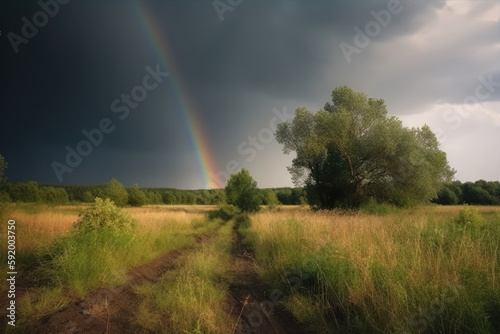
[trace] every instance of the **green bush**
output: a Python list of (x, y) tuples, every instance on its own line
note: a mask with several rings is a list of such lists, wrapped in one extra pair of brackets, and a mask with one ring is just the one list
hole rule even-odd
[(7, 203), (12, 201), (10, 195), (5, 191), (0, 191), (0, 203)]
[(69, 201), (69, 197), (65, 189), (63, 188), (57, 188), (50, 186), (48, 187), (40, 187), (39, 190), (40, 196), (40, 200), (44, 203), (52, 203), (61, 204), (68, 203)]
[(460, 226), (464, 226), (468, 225), (475, 226), (482, 226), (487, 222), (484, 218), (479, 212), (477, 208), (469, 206), (464, 206), (464, 208), (460, 211), (458, 216), (454, 219), (455, 223)]
[(139, 207), (148, 203), (148, 198), (144, 192), (145, 191), (141, 190), (137, 184), (135, 184), (130, 188), (128, 190), (128, 204), (132, 206), (137, 206)]
[(227, 199), (227, 203), (237, 206), (241, 211), (250, 212), (258, 211), (261, 200), (261, 196), (259, 190), (258, 190), (256, 181), (252, 178), (248, 170), (244, 168), (239, 172), (231, 174), (230, 178), (227, 183), (225, 190)]
[(126, 206), (128, 202), (128, 193), (121, 183), (115, 179), (111, 179), (103, 189), (102, 198), (108, 198), (112, 200), (117, 206), (122, 207)]
[(137, 222), (131, 217), (129, 213), (123, 211), (114, 204), (114, 202), (109, 199), (96, 198), (94, 203), (82, 214), (80, 219), (75, 225), (75, 229), (79, 231), (92, 232), (100, 231), (104, 229), (115, 230), (113, 231), (131, 232), (136, 226)]
[(262, 195), (263, 204), (268, 206), (271, 209), (273, 209), (277, 207), (280, 203), (276, 194), (273, 190), (269, 189), (266, 189)]
[(378, 203), (375, 199), (371, 198), (368, 201), (360, 205), (360, 211), (366, 214), (383, 215), (389, 214), (394, 212), (397, 211), (395, 207), (389, 204), (385, 203)]
[(237, 214), (241, 211), (236, 207), (232, 205), (226, 205), (221, 207), (217, 210), (209, 212), (208, 216), (210, 220), (213, 220), (219, 218), (225, 221), (227, 221), (231, 219)]

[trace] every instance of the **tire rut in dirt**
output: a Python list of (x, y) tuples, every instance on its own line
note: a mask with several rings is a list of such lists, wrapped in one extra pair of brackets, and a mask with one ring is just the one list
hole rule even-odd
[[(132, 268), (127, 275), (127, 283), (117, 287), (102, 289), (88, 293), (84, 299), (73, 303), (61, 311), (46, 317), (28, 327), (24, 333), (31, 334), (97, 334), (110, 333), (131, 334), (137, 332), (131, 322), (135, 311), (141, 299), (133, 287), (146, 283), (156, 283), (167, 271), (176, 269), (176, 261), (189, 246), (160, 255), (148, 263)], [(213, 233), (196, 237), (196, 244), (204, 243), (212, 239)]]
[(294, 317), (278, 300), (280, 296), (273, 293), (267, 284), (260, 279), (254, 268), (253, 254), (244, 246), (241, 233), (238, 230), (238, 224), (235, 224), (234, 232), (235, 238), (232, 251), (233, 259), (233, 267), (232, 272), (235, 283), (231, 284), (229, 288), (230, 292), (229, 302), (231, 315), (235, 317), (238, 321), (234, 332), (242, 334), (288, 334), (315, 333), (298, 322)]

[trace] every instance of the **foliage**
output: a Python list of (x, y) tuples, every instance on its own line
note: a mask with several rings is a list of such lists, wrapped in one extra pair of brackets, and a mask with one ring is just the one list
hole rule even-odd
[[(0, 186), (0, 200), (23, 202), (38, 202), (50, 204), (63, 204), (69, 202), (76, 202), (93, 203), (96, 197), (105, 198), (109, 198), (109, 192), (110, 188), (109, 184), (105, 185), (57, 185), (39, 184), (33, 181), (24, 182), (6, 183), (3, 188)], [(226, 194), (224, 189), (212, 189), (184, 190), (168, 188), (142, 188), (133, 186), (127, 189), (127, 203), (132, 206), (136, 205), (157, 204), (187, 204), (210, 205), (221, 205), (226, 203)], [(280, 203), (294, 205), (303, 204), (306, 194), (303, 188), (273, 188), (272, 191), (276, 193)], [(130, 200), (130, 194), (139, 196), (138, 198)], [(119, 186), (115, 188), (120, 189), (119, 181), (114, 180), (113, 183), (117, 182)], [(146, 197), (144, 202), (144, 197), (138, 193), (143, 193)], [(124, 193), (120, 190), (122, 198)]]
[(106, 229), (124, 232), (132, 232), (138, 223), (130, 216), (130, 214), (124, 211), (115, 205), (113, 201), (108, 198), (104, 200), (100, 198), (96, 198), (94, 203), (82, 214), (80, 219), (75, 225), (76, 230), (87, 232), (97, 232)]
[(377, 203), (375, 199), (371, 198), (369, 200), (361, 204), (360, 209), (360, 211), (366, 214), (384, 215), (395, 212), (396, 211), (396, 207), (386, 203)]
[(29, 182), (24, 182), (8, 183), (6, 186), (7, 191), (14, 202), (37, 202), (41, 199), (39, 186), (37, 182), (33, 181), (27, 181)]
[(263, 193), (263, 199), (262, 197), (263, 204), (268, 206), (268, 207), (272, 209), (279, 205), (280, 203), (276, 194), (272, 189), (265, 189)]
[[(141, 229), (136, 231), (141, 233), (130, 233), (126, 231), (104, 228), (92, 233), (83, 233), (77, 230), (58, 236), (50, 243), (36, 250), (36, 257), (31, 266), (25, 262), (19, 263), (23, 267), (33, 271), (25, 274), (31, 274), (36, 283), (36, 287), (30, 297), (22, 301), (22, 317), (28, 317), (30, 312), (36, 320), (52, 311), (47, 309), (40, 297), (40, 290), (47, 290), (62, 289), (50, 298), (59, 305), (73, 298), (82, 297), (88, 292), (97, 288), (105, 288), (125, 283), (127, 279), (127, 273), (131, 267), (145, 263), (155, 258), (159, 255), (194, 243), (194, 237), (197, 233), (187, 223), (173, 221), (153, 227), (147, 214), (141, 217)], [(59, 209), (50, 208), (46, 214), (52, 214)], [(22, 230), (27, 233), (30, 228), (26, 223)], [(29, 253), (25, 249), (21, 254)]]
[(485, 224), (486, 222), (485, 218), (479, 213), (478, 209), (473, 207), (467, 206), (465, 206), (459, 213), (459, 215), (454, 219), (455, 223), (459, 225), (460, 226), (468, 226), (466, 225), (475, 226), (481, 226)]
[(7, 203), (12, 201), (12, 200), (8, 192), (1, 190), (0, 191), (0, 203)]
[(67, 192), (62, 188), (57, 188), (50, 186), (46, 187), (46, 186), (39, 188), (40, 197), (40, 201), (45, 203), (64, 204), (69, 202), (69, 198)]
[(438, 193), (438, 195), (434, 202), (446, 205), (455, 205), (459, 203), (459, 199), (456, 194), (452, 190), (447, 187), (443, 187)]
[(241, 211), (236, 207), (232, 205), (225, 205), (221, 207), (214, 211), (209, 212), (208, 216), (210, 220), (218, 219), (219, 218), (223, 220), (223, 221), (227, 221), (231, 219), (237, 214)]
[(491, 181), (479, 180), (474, 182), (467, 182), (463, 183), (459, 181), (450, 182), (443, 185), (437, 196), (433, 201), (434, 203), (446, 205), (460, 204), (481, 205), (500, 205), (500, 181)]
[(128, 194), (126, 190), (122, 184), (115, 179), (113, 177), (108, 183), (104, 189), (102, 198), (108, 198), (112, 201), (118, 206), (122, 207), (126, 206), (126, 205), (128, 201)]
[(6, 181), (5, 174), (5, 170), (8, 166), (3, 156), (0, 153), (0, 187)]
[(81, 202), (86, 202), (88, 203), (93, 202), (94, 198), (91, 192), (89, 191), (85, 191), (81, 199), (83, 201)]
[(144, 205), (148, 202), (148, 198), (145, 194), (144, 191), (141, 190), (137, 184), (134, 184), (131, 188), (127, 189), (128, 195), (128, 204), (132, 206), (140, 206)]
[(145, 192), (147, 199), (147, 203), (152, 204), (163, 204), (162, 198), (161, 194), (157, 191), (153, 190), (147, 190)]
[(162, 196), (163, 202), (166, 204), (175, 204), (177, 201), (177, 199), (173, 193), (168, 191), (165, 191)]
[(297, 108), (294, 120), (279, 124), (276, 133), (277, 141), (282, 144), (284, 153), (288, 154), (293, 151), (296, 155), (289, 170), (296, 185), (304, 185), (308, 193), (308, 198), (311, 204), (330, 209), (337, 206), (356, 206), (371, 196), (379, 201), (387, 201), (401, 206), (434, 199), (443, 182), (451, 179), (454, 172), (447, 164), (446, 154), (440, 150), (437, 138), (428, 126), (410, 129), (403, 127), (402, 122), (395, 117), (388, 117), (385, 102), (381, 99), (368, 98), (365, 94), (356, 92), (347, 86), (341, 86), (332, 91), (332, 104), (327, 103), (325, 110), (321, 110), (314, 114), (303, 107)]
[(225, 188), (227, 201), (228, 204), (234, 205), (242, 211), (247, 212), (257, 211), (259, 209), (259, 205), (261, 201), (259, 192), (256, 181), (254, 181), (247, 169), (243, 168), (240, 172), (232, 174), (231, 175)]

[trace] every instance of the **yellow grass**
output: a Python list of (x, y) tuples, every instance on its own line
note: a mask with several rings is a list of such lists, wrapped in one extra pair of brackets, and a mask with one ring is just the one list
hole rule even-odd
[[(12, 210), (7, 219), (16, 220), (17, 236), (17, 242), (16, 249), (21, 250), (34, 249), (51, 243), (57, 235), (65, 234), (78, 219), (78, 213), (86, 209), (89, 205), (52, 206), (32, 204), (23, 204), (21, 205), (12, 205)], [(188, 224), (195, 220), (199, 220), (203, 219), (205, 213), (215, 208), (215, 206), (203, 206), (195, 205), (183, 206), (157, 205), (151, 206), (125, 208), (139, 223), (139, 232), (148, 232), (162, 228), (167, 224)]]
[[(459, 279), (463, 268), (469, 268), (474, 272), (486, 272), (489, 289), (497, 289), (500, 282), (497, 277), (500, 269), (495, 247), (489, 247), (466, 234), (456, 235), (450, 250), (441, 245), (434, 248), (423, 238), (430, 233), (434, 239), (441, 232), (433, 227), (452, 223), (449, 218), (456, 216), (463, 206), (429, 206), (415, 209), (402, 210), (392, 214), (383, 216), (360, 214), (341, 214), (333, 212), (315, 212), (299, 210), (283, 210), (279, 212), (261, 212), (252, 217), (252, 230), (257, 236), (253, 241), (262, 274), (286, 272), (292, 267), (300, 264), (302, 259), (311, 258), (312, 254), (321, 254), (324, 250), (325, 245), (332, 245), (335, 253), (330, 255), (337, 258), (347, 258), (360, 273), (360, 282), (345, 282), (349, 288), (349, 299), (352, 305), (363, 306), (364, 301), (369, 300), (378, 307), (374, 314), (380, 312), (380, 318), (392, 324), (399, 324), (407, 312), (401, 308), (402, 304), (411, 306), (423, 293), (422, 287), (428, 286), (441, 292), (446, 286), (458, 286), (464, 283)], [(391, 288), (388, 296), (380, 292), (380, 284), (373, 275), (374, 266), (382, 268), (382, 273), (391, 273), (391, 278), (384, 276), (385, 284)], [(481, 213), (487, 216), (500, 212), (500, 207), (477, 207)]]
[(179, 208), (173, 208), (170, 206), (162, 205), (164, 206), (157, 206), (134, 208), (125, 208), (139, 223), (139, 232), (148, 232), (153, 230), (157, 230), (165, 226), (165, 224), (189, 224), (194, 220), (200, 220), (204, 218), (204, 214), (201, 210), (197, 210), (190, 208), (187, 210), (179, 210)]
[(77, 219), (78, 215), (69, 215), (51, 212), (47, 212), (35, 214), (28, 214), (15, 211), (9, 216), (16, 221), (16, 228), (17, 240), (16, 248), (19, 250), (33, 249), (48, 244), (57, 236), (66, 233)]
[[(376, 260), (388, 265), (395, 265), (398, 261), (398, 252), (405, 242), (411, 242), (415, 244), (407, 244), (408, 248), (415, 247), (411, 250), (416, 253), (423, 251), (419, 248), (419, 241), (417, 237), (428, 221), (428, 217), (433, 217), (439, 223), (446, 223), (446, 219), (457, 215), (462, 206), (430, 206), (415, 209), (404, 210), (394, 214), (383, 216), (359, 214), (344, 215), (333, 212), (313, 212), (309, 210), (285, 210), (278, 212), (267, 211), (256, 214), (252, 219), (252, 226), (262, 238), (281, 239), (287, 239), (299, 237), (310, 245), (316, 250), (329, 242), (347, 251), (350, 255), (353, 262), (360, 267), (366, 267), (371, 261)], [(427, 263), (421, 263), (421, 269), (426, 268), (433, 262), (432, 270), (427, 274), (440, 275), (439, 267), (441, 263), (435, 263), (432, 259), (428, 259)], [(297, 221), (302, 223), (303, 228), (298, 236), (287, 224), (291, 221)], [(477, 207), (482, 213), (500, 212), (500, 207), (496, 206)], [(474, 254), (475, 248), (468, 248), (466, 256), (481, 262), (481, 254)], [(458, 261), (464, 260), (457, 254), (453, 260)], [(295, 236), (289, 236), (291, 232)]]

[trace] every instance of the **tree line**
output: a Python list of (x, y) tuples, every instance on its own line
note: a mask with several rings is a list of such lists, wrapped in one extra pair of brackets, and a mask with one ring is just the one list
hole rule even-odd
[[(118, 180), (113, 179), (104, 185), (48, 185), (40, 184), (34, 181), (20, 182), (4, 182), (0, 187), (0, 202), (35, 202), (51, 204), (65, 204), (73, 202), (92, 203), (96, 197), (113, 199), (120, 206), (138, 206), (156, 204), (170, 204), (187, 205), (191, 204), (206, 205), (217, 205), (227, 203), (226, 192), (222, 189), (183, 190), (171, 188), (140, 188), (137, 184), (126, 189)], [(463, 204), (478, 205), (500, 205), (500, 181), (491, 181), (479, 180), (474, 182), (453, 181), (444, 184), (432, 202), (443, 205), (459, 205)], [(292, 188), (282, 187), (276, 188), (258, 189), (259, 204), (266, 205), (302, 205), (307, 204), (307, 190), (299, 187)]]
[[(74, 202), (93, 203), (96, 197), (103, 198), (109, 198), (120, 206), (137, 206), (157, 204), (200, 205), (217, 205), (226, 203), (226, 194), (224, 189), (183, 190), (171, 188), (141, 188), (136, 184), (126, 189), (117, 179), (113, 179), (104, 185), (44, 185), (35, 181), (19, 182), (3, 182), (0, 188), (0, 202), (35, 202), (51, 204), (65, 204)], [(274, 205), (281, 204), (290, 205), (307, 204), (305, 200), (306, 196), (304, 190), (299, 188), (258, 189), (259, 204), (266, 205)]]
[(439, 192), (437, 198), (433, 199), (434, 203), (445, 205), (467, 204), (474, 205), (500, 205), (500, 181), (491, 181), (479, 180), (474, 182), (467, 182), (463, 183), (460, 181), (454, 181), (449, 183), (445, 183)]

